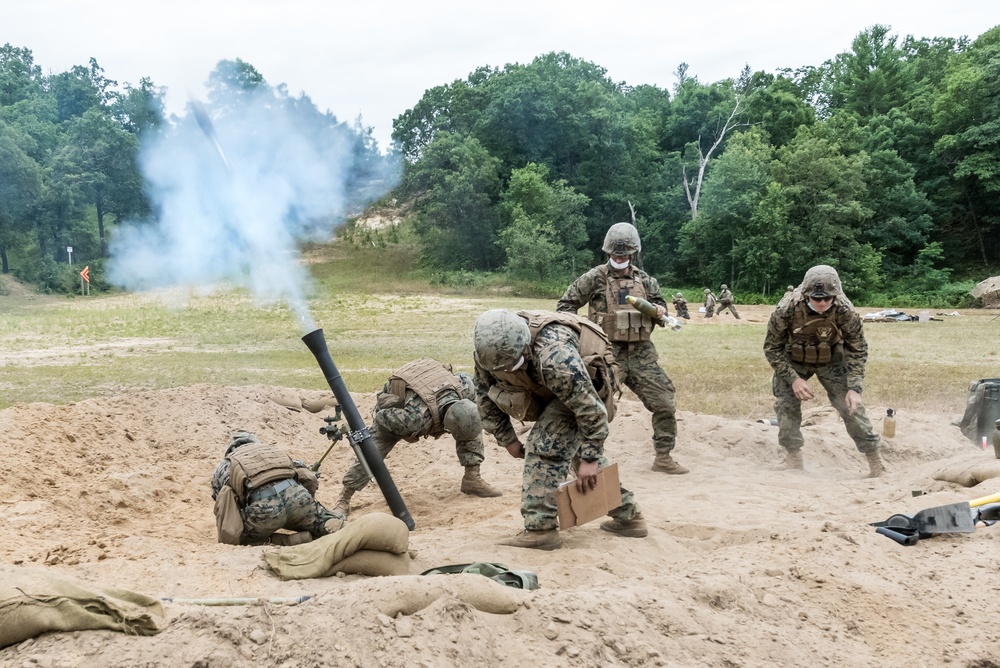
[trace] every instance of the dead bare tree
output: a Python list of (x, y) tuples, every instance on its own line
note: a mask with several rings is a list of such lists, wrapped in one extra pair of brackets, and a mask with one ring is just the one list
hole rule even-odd
[[(729, 132), (743, 124), (734, 122), (740, 105), (740, 100), (737, 96), (734, 107), (728, 118), (716, 134), (715, 140), (707, 152), (702, 152), (700, 135), (698, 141), (699, 163), (696, 177), (688, 178), (686, 172), (686, 166), (682, 166), (682, 173), (686, 195), (691, 209), (692, 220), (697, 219), (698, 203), (706, 169), (712, 155)], [(694, 186), (694, 192), (690, 189)]]

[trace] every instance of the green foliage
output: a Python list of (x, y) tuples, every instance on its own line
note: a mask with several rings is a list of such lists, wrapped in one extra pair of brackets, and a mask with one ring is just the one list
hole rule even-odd
[[(402, 185), (392, 194), (406, 222), (381, 228), (348, 225), (340, 234), (357, 248), (391, 254), (420, 248), (424, 272), (444, 288), (498, 290), (505, 280), (517, 294), (547, 294), (595, 260), (608, 225), (634, 216), (642, 238), (644, 268), (667, 281), (692, 285), (727, 283), (742, 294), (778, 295), (817, 262), (835, 265), (854, 294), (954, 300), (952, 276), (984, 277), (1000, 270), (1000, 26), (976, 38), (896, 36), (887, 25), (866, 28), (822, 65), (755, 72), (748, 66), (734, 78), (704, 83), (682, 63), (671, 89), (613, 81), (602, 66), (562, 52), (545, 53), (528, 62), (478, 68), (463, 79), (432, 87), (393, 123), (394, 150), (383, 156), (360, 119), (351, 127), (318, 110), (304, 93), (292, 98), (283, 85), (272, 88), (252, 65), (238, 58), (221, 61), (208, 78), (209, 98), (225, 115), (240, 96), (262, 95), (295, 111), (297, 120), (321, 141), (350, 141), (358, 168), (349, 182), (350, 211), (358, 211), (379, 194), (398, 159), (405, 160)], [(95, 262), (104, 255), (104, 238), (120, 220), (150, 214), (135, 161), (140, 138), (168, 130), (161, 89), (147, 78), (118, 86), (93, 59), (62, 72), (43, 74), (28, 48), (0, 47), (0, 261), (3, 270), (34, 276), (47, 290), (62, 291), (57, 268), (70, 244), (76, 261)], [(683, 181), (705, 167), (695, 218)], [(718, 132), (738, 103), (737, 132)]]
[(501, 208), (508, 223), (498, 236), (507, 258), (506, 271), (513, 276), (544, 282), (554, 275), (563, 275), (587, 264), (590, 254), (582, 248), (587, 240), (584, 211), (589, 198), (574, 191), (563, 179), (552, 184), (547, 182), (548, 168), (530, 162), (526, 167), (512, 172), (507, 190), (501, 196)]
[(478, 140), (472, 137), (464, 138), (445, 132), (439, 134), (425, 150), (423, 158), (408, 169), (404, 177), (406, 190), (417, 195), (414, 205), (414, 222), (427, 258), (443, 269), (489, 269), (499, 266), (501, 255), (497, 246), (497, 231), (499, 224), (499, 211), (495, 206), (500, 200), (500, 161), (489, 154)]

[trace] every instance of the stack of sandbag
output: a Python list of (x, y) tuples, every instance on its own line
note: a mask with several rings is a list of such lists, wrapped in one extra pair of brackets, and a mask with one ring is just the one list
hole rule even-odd
[(371, 513), (349, 523), (341, 530), (307, 543), (265, 552), (263, 556), (267, 566), (283, 580), (327, 577), (339, 572), (375, 576), (404, 575), (409, 573), (408, 529), (402, 520), (384, 513)]

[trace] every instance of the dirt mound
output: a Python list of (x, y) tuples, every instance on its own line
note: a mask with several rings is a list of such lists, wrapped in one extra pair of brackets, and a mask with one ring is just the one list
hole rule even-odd
[[(892, 515), (997, 492), (1000, 480), (970, 490), (932, 478), (938, 468), (994, 456), (971, 447), (947, 416), (898, 414), (897, 436), (884, 447), (889, 473), (876, 481), (863, 478), (867, 468), (829, 406), (806, 410), (806, 472), (773, 472), (782, 455), (773, 425), (681, 412), (676, 458), (693, 470), (683, 477), (653, 473), (649, 415), (636, 400), (624, 400), (606, 448), (651, 525), (648, 539), (624, 539), (599, 530), (596, 522), (568, 531), (563, 549), (546, 553), (496, 546), (497, 540), (519, 531), (520, 465), (488, 438), (484, 477), (505, 492), (499, 499), (465, 497), (458, 489), (462, 472), (450, 437), (398, 445), (386, 462), (417, 526), (410, 536), (413, 575), (400, 578), (349, 577), (282, 582), (262, 566), (261, 549), (216, 544), (209, 479), (232, 431), (244, 428), (310, 462), (320, 457), (328, 442), (319, 432), (325, 414), (290, 410), (270, 398), (292, 394), (317, 400), (323, 393), (264, 387), (195, 386), (82, 401), (68, 405), (19, 404), (0, 412), (0, 454), (6, 466), (0, 485), (0, 553), (7, 564), (44, 565), (85, 581), (171, 598), (313, 596), (295, 607), (267, 603), (215, 608), (167, 602), (168, 627), (158, 636), (135, 638), (108, 631), (50, 634), (0, 651), (0, 665), (397, 666), (506, 665), (832, 666), (987, 665), (998, 660), (994, 619), (1000, 608), (991, 578), (997, 537), (989, 527), (970, 535), (941, 535), (907, 549), (875, 534), (869, 523)], [(527, 594), (514, 614), (484, 613), (456, 594), (415, 575), (430, 567), (481, 559), (537, 572), (542, 589)], [(342, 444), (324, 462), (319, 498), (332, 506), (352, 453)], [(354, 515), (388, 511), (376, 486), (355, 495)], [(423, 602), (404, 613), (385, 605), (406, 592)], [(363, 416), (371, 411), (373, 395), (355, 395)]]
[(19, 281), (10, 274), (0, 274), (0, 296), (22, 297), (31, 296), (36, 296), (37, 292)]

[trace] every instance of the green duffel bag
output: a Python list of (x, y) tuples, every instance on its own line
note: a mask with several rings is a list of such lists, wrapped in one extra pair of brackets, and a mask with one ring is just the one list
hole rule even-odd
[(454, 574), (459, 573), (470, 573), (482, 575), (490, 578), (508, 587), (530, 590), (539, 588), (537, 575), (533, 572), (522, 570), (509, 570), (505, 564), (486, 562), (473, 562), (475, 563), (449, 565), (433, 568), (425, 571), (420, 575)]

